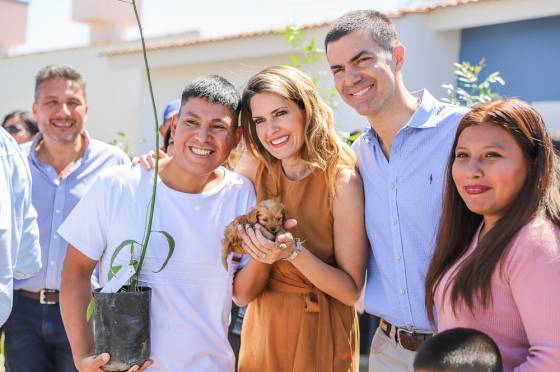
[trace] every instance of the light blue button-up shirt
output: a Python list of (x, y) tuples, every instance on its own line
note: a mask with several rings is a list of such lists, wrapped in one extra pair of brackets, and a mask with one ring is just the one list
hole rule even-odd
[(88, 140), (88, 145), (82, 157), (74, 164), (65, 177), (61, 179), (53, 167), (38, 160), (35, 149), (42, 136), (39, 132), (29, 148), (29, 153), (28, 157), (33, 181), (32, 202), (38, 214), (38, 222), (40, 233), (40, 243), (42, 255), (42, 269), (38, 274), (29, 279), (15, 281), (14, 288), (37, 292), (44, 288), (51, 289), (60, 289), (61, 272), (67, 249), (68, 243), (58, 235), (57, 230), (64, 220), (87, 191), (99, 173), (105, 168), (129, 162), (128, 158), (124, 152), (114, 146), (92, 139), (85, 133)]
[(428, 321), (424, 304), (425, 299), (424, 282), (432, 254), (442, 206), (443, 183), (447, 164), (458, 123), (466, 111), (465, 109), (441, 103), (425, 90), (413, 93), (420, 101), (419, 107), (405, 126), (398, 131), (391, 145), (389, 161), (385, 155), (374, 131), (369, 127), (353, 146), (358, 158), (359, 168), (364, 184), (366, 229), (372, 252), (368, 263), (365, 302), (367, 312), (382, 317), (396, 326), (428, 331), (433, 328)]
[(37, 215), (32, 205), (31, 198), (31, 177), (27, 160), (16, 143), (4, 129), (0, 129), (0, 326), (4, 323), (8, 317), (12, 308), (13, 278), (20, 279), (27, 278), (39, 271), (41, 262), (39, 242), (39, 232), (36, 219)]

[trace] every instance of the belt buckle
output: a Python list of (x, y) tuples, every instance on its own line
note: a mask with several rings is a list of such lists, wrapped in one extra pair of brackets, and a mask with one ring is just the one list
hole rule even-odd
[(41, 289), (39, 293), (39, 300), (40, 304), (45, 304), (52, 305), (58, 303), (55, 301), (47, 301), (46, 298), (46, 294), (49, 293), (56, 293), (56, 290), (52, 289)]
[(409, 348), (404, 346), (401, 341), (401, 332), (403, 332), (407, 334), (412, 337), (417, 333), (413, 329), (401, 328), (400, 327), (396, 329), (397, 342), (399, 346), (400, 346), (404, 349), (409, 350)]

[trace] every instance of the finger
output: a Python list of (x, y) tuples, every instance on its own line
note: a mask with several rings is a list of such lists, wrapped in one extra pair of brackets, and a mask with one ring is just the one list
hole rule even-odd
[(284, 228), (288, 230), (296, 226), (297, 224), (297, 220), (295, 219), (287, 219), (284, 224)]
[(110, 357), (111, 356), (107, 353), (103, 353), (99, 355), (95, 357), (94, 358), (93, 365), (91, 365), (95, 368), (99, 368), (104, 365), (109, 361)]
[(277, 244), (282, 243), (289, 243), (293, 241), (294, 239), (292, 234), (288, 232), (283, 233), (278, 235), (277, 234), (276, 241)]
[(257, 227), (256, 231), (255, 232), (256, 239), (257, 239), (260, 245), (259, 249), (269, 252), (273, 250), (274, 248), (274, 241), (272, 241), (268, 239), (263, 234), (263, 230)]
[(247, 234), (247, 235), (255, 245), (258, 244), (258, 240), (255, 233), (255, 229), (249, 225), (247, 225), (249, 224), (245, 225), (245, 230)]
[(238, 225), (238, 231), (239, 235), (242, 239), (242, 242), (244, 246), (246, 246), (252, 251), (259, 255), (259, 251), (258, 249), (249, 235), (247, 230), (245, 226), (248, 226), (246, 225)]
[(131, 161), (132, 165), (137, 165), (141, 162), (141, 158), (138, 156), (134, 156), (136, 157), (133, 157)]
[(161, 149), (159, 149), (158, 154), (160, 159), (164, 159), (169, 157), (170, 156)]
[(155, 362), (154, 360), (150, 358), (142, 365), (138, 371), (143, 371), (145, 370), (154, 364)]
[(153, 169), (153, 165), (151, 161), (151, 158), (144, 156), (142, 156), (140, 162), (141, 166), (146, 170), (149, 171)]
[(139, 370), (139, 366), (138, 365), (134, 365), (134, 366), (130, 368), (127, 372), (137, 372)]
[(259, 262), (264, 262), (263, 259), (264, 255), (263, 252), (258, 251), (256, 248), (248, 246), (247, 244), (243, 243), (242, 246), (245, 251), (255, 260)]
[(154, 168), (155, 167), (154, 152), (152, 151), (150, 151), (150, 153), (148, 157), (146, 158), (147, 162), (148, 163), (150, 168), (146, 170), (150, 170)]
[(275, 236), (275, 235), (271, 233), (265, 228), (259, 224), (256, 224), (254, 229), (260, 231), (263, 236), (267, 239), (270, 240), (274, 240)]
[(248, 225), (238, 225), (238, 235), (240, 236), (244, 243), (245, 243), (252, 246), (254, 245), (252, 240), (248, 233), (248, 229), (250, 229), (250, 227), (247, 228)]
[(256, 236), (255, 231), (249, 224), (243, 226), (248, 239), (244, 241), (247, 245), (251, 247), (261, 262), (266, 262), (266, 257), (269, 252), (261, 246), (261, 244)]

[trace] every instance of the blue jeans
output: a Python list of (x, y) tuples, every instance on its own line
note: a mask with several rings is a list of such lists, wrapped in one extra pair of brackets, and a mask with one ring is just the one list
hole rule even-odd
[(12, 312), (4, 327), (5, 337), (5, 364), (7, 372), (75, 372), (70, 345), (67, 338), (60, 314), (60, 308), (58, 304), (51, 305), (41, 304), (36, 300), (21, 296), (14, 292), (14, 300)]

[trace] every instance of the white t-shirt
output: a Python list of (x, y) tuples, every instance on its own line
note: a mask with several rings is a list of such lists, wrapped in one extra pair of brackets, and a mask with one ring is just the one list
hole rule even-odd
[[(227, 330), (232, 297), (232, 282), (235, 265), (229, 265), (230, 269), (227, 273), (221, 263), (221, 242), (225, 226), (237, 216), (246, 213), (255, 203), (254, 188), (249, 180), (221, 167), (225, 175), (223, 181), (212, 189), (199, 194), (189, 194), (175, 191), (159, 180), (152, 230), (165, 230), (174, 237), (176, 245), (174, 253), (167, 266), (160, 273), (153, 273), (160, 268), (168, 253), (167, 243), (161, 234), (152, 233), (140, 280), (152, 287), (151, 314), (151, 353), (156, 362), (150, 371), (232, 371), (234, 367), (234, 357), (227, 338)], [(114, 250), (123, 240), (130, 239), (142, 242), (147, 209), (152, 188), (153, 172), (144, 171), (141, 167), (120, 166), (108, 170), (102, 174), (88, 192), (76, 206), (58, 231), (61, 236), (91, 259), (100, 261), (100, 285), (107, 283), (110, 260)], [(129, 248), (121, 251), (115, 262), (129, 263)]]

